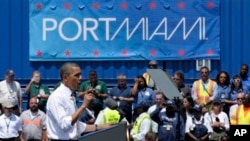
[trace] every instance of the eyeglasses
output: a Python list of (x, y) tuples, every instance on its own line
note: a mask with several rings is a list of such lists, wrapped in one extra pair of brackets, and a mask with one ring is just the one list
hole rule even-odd
[(234, 82), (241, 82), (241, 79), (234, 79)]
[(237, 100), (242, 100), (244, 98), (237, 98)]

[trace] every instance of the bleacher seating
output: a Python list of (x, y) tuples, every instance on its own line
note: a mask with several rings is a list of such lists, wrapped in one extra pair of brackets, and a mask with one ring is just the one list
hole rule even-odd
[[(22, 103), (23, 110), (26, 110), (27, 109), (28, 101), (28, 96), (24, 93), (25, 91), (25, 86), (20, 86), (22, 87), (22, 91), (23, 105)], [(77, 106), (79, 107), (81, 105), (82, 101), (82, 99), (78, 97), (76, 98)], [(113, 85), (107, 85), (108, 93), (109, 93), (113, 86), (114, 88), (114, 85)], [(53, 90), (53, 87), (55, 86), (49, 86), (50, 92), (54, 91)], [(192, 84), (187, 84), (187, 86), (191, 88), (192, 86)], [(128, 85), (131, 86), (132, 88), (132, 85)]]

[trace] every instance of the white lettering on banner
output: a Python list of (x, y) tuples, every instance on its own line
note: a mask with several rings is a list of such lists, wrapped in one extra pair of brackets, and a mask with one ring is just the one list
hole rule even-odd
[[(81, 29), (82, 31), (81, 26), (81, 25), (79, 21), (77, 19), (73, 18), (66, 18), (62, 20), (59, 25), (58, 30), (59, 34), (61, 38), (67, 41), (74, 41), (78, 39), (81, 35)], [(70, 21), (74, 22), (77, 26), (78, 30), (77, 34), (73, 37), (70, 38), (65, 36), (63, 33), (63, 32), (62, 28), (63, 30), (63, 26), (66, 22)]]
[[(43, 27), (42, 30), (43, 28), (43, 40), (46, 40), (47, 36), (46, 38), (47, 33), (46, 35), (47, 31), (52, 31), (56, 29), (57, 25), (57, 21), (54, 19), (50, 18), (47, 18), (43, 19), (43, 25), (42, 23)], [(51, 27), (47, 27), (48, 25), (46, 24), (50, 22), (52, 22), (53, 26)]]
[[(167, 18), (163, 18), (159, 25), (157, 27), (154, 31), (153, 33), (149, 38), (150, 41), (155, 35), (163, 35), (165, 40), (168, 40), (167, 31)], [(159, 30), (161, 26), (164, 26), (164, 32), (161, 33), (157, 31)]]
[(138, 28), (141, 23), (142, 26), (142, 40), (145, 40), (145, 18), (143, 18), (140, 20), (132, 31), (130, 35), (129, 32), (129, 26), (130, 28), (129, 24), (129, 20), (130, 19), (126, 18), (125, 19), (123, 22), (119, 27), (111, 38), (111, 40), (115, 40), (114, 39), (125, 24), (126, 24), (126, 39), (129, 40)]
[(105, 35), (106, 39), (105, 37), (106, 40), (110, 40), (110, 35), (109, 37), (110, 30), (109, 32), (110, 23), (109, 25), (110, 21), (116, 21), (116, 18), (99, 18), (99, 21), (104, 21), (106, 26), (105, 27), (106, 34)]
[[(111, 36), (111, 31), (114, 27), (111, 22), (116, 22), (116, 18), (97, 18), (99, 19), (91, 18), (83, 18), (82, 26), (80, 21), (75, 18), (69, 17), (62, 19), (60, 22), (53, 18), (43, 18), (42, 27), (42, 34), (43, 41), (47, 41), (47, 33), (52, 32), (58, 30), (59, 37), (66, 41), (74, 41), (79, 39), (82, 34), (84, 41), (88, 40), (88, 36), (92, 36), (92, 38), (98, 42), (99, 38), (96, 33), (99, 26), (99, 22), (103, 22), (105, 26), (104, 29), (105, 34), (102, 37), (104, 36), (106, 41), (115, 40), (118, 35), (122, 29), (126, 28), (126, 40), (130, 40), (137, 31), (141, 28), (141, 40), (151, 40), (157, 36), (162, 36), (166, 40), (170, 40), (176, 33), (178, 29), (182, 31), (182, 40), (186, 40), (194, 30), (196, 28), (198, 28), (198, 33), (197, 38), (200, 40), (207, 40), (206, 33), (206, 17), (198, 17), (191, 26), (188, 31), (187, 27), (186, 18), (182, 17), (174, 27), (172, 31), (169, 31), (168, 26), (168, 21), (166, 17), (162, 19), (155, 29), (150, 29), (153, 31), (151, 35), (149, 32), (149, 18), (141, 18), (135, 26), (134, 28), (131, 28), (129, 18), (125, 18)], [(71, 37), (66, 37), (63, 31), (63, 25), (69, 22), (75, 24), (77, 29), (77, 33)]]
[[(84, 32), (83, 40), (87, 40), (87, 31), (89, 31), (95, 40), (99, 40), (97, 36), (94, 31), (95, 30), (97, 29), (98, 25), (98, 21), (96, 19), (92, 18), (85, 18), (83, 21), (83, 34)], [(87, 23), (89, 22), (93, 22), (94, 26), (92, 27), (87, 27)]]

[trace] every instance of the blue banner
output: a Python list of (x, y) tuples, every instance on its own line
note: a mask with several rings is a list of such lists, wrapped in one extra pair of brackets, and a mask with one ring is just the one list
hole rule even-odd
[(76, 0), (30, 0), (29, 12), (30, 34), (30, 61), (58, 61), (71, 60), (75, 61), (82, 60), (152, 60), (150, 59), (161, 60), (206, 59), (220, 59), (220, 31), (219, 0)]

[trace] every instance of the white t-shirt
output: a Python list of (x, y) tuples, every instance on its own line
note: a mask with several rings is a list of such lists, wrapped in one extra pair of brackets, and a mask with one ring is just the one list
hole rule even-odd
[(0, 103), (2, 103), (4, 101), (10, 101), (14, 106), (15, 104), (15, 106), (19, 104), (18, 99), (19, 96), (21, 96), (22, 92), (20, 85), (20, 83), (16, 81), (14, 81), (11, 83), (9, 83), (5, 80), (4, 80), (0, 82)]

